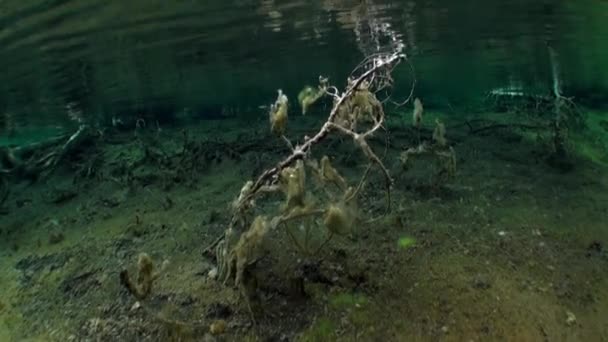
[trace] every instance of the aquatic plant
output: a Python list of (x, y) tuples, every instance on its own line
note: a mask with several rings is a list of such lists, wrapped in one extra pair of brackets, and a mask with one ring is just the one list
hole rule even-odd
[(123, 284), (134, 297), (141, 300), (147, 298), (151, 292), (153, 283), (159, 274), (155, 270), (155, 268), (151, 258), (145, 253), (141, 253), (138, 258), (138, 274), (136, 282), (131, 278), (128, 271), (126, 270), (121, 271), (120, 276), (121, 284)]
[(262, 216), (257, 216), (254, 220), (249, 230), (245, 231), (240, 237), (237, 243), (225, 258), (224, 264), (227, 265), (222, 277), (225, 283), (233, 276), (236, 285), (241, 284), (245, 269), (249, 263), (254, 261), (259, 256), (261, 242), (268, 231), (269, 227), (269, 223), (266, 218)]
[(403, 172), (409, 171), (416, 157), (427, 156), (432, 156), (436, 161), (436, 168), (432, 180), (433, 186), (438, 186), (454, 178), (455, 177), (457, 160), (455, 151), (452, 146), (449, 146), (446, 137), (446, 129), (444, 124), (440, 121), (436, 119), (436, 125), (432, 137), (432, 141), (422, 141), (415, 147), (411, 147), (407, 149), (400, 154), (400, 160)]
[(303, 88), (298, 95), (298, 101), (302, 110), (302, 115), (305, 115), (310, 107), (311, 106), (324, 96), (327, 89), (328, 82), (328, 78), (319, 77), (319, 85), (316, 89), (310, 86)]
[(161, 327), (162, 341), (177, 341), (192, 340), (193, 332), (197, 330), (206, 330), (213, 334), (223, 333), (225, 329), (221, 322), (217, 321), (209, 323), (204, 320), (183, 321), (176, 319), (172, 315), (165, 312), (169, 307), (159, 309), (154, 306), (148, 304), (152, 294), (153, 286), (156, 281), (168, 266), (168, 262), (164, 262), (158, 271), (153, 260), (147, 253), (140, 253), (138, 257), (137, 266), (137, 276), (135, 281), (127, 269), (123, 269), (120, 273), (120, 282), (135, 299), (139, 300), (132, 306), (131, 310), (141, 309)]
[(281, 89), (279, 89), (276, 101), (270, 107), (269, 117), (270, 121), (271, 132), (279, 136), (283, 136), (285, 133), (287, 123), (288, 115), (288, 99), (286, 95), (284, 95)]

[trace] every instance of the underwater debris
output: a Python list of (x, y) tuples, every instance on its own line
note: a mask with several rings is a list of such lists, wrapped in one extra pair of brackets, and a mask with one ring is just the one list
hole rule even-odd
[[(215, 250), (219, 280), (225, 284), (234, 277), (234, 287), (240, 288), (253, 319), (250, 301), (251, 288), (256, 286), (251, 268), (263, 255), (262, 244), (267, 234), (278, 230), (285, 231), (297, 249), (312, 257), (336, 234), (342, 235), (350, 233), (356, 216), (355, 207), (358, 195), (363, 189), (372, 166), (377, 166), (381, 171), (386, 183), (387, 207), (390, 208), (390, 190), (392, 179), (387, 168), (368, 143), (367, 139), (383, 128), (385, 117), (382, 105), (374, 93), (391, 85), (391, 73), (394, 67), (406, 57), (398, 49), (391, 53), (373, 54), (357, 67), (348, 81), (346, 91), (340, 92), (335, 86), (330, 86), (321, 77), (318, 96), (322, 91), (333, 99), (333, 105), (327, 119), (316, 134), (304, 137), (303, 143), (294, 145), (284, 136), (287, 119), (287, 97), (279, 90), (277, 99), (271, 107), (270, 116), (271, 131), (286, 140), (292, 152), (273, 167), (266, 170), (254, 181), (250, 180), (245, 183), (236, 199), (232, 203), (232, 218), (223, 235), (204, 251)], [(324, 156), (319, 163), (311, 155), (311, 149), (333, 133), (342, 134), (351, 138), (355, 147), (359, 148), (369, 164), (356, 187), (348, 187), (348, 181), (331, 165), (329, 157)], [(278, 192), (283, 194), (285, 201), (278, 205), (274, 213), (267, 207), (263, 208), (264, 215), (257, 214), (260, 210), (257, 201), (265, 194)], [(306, 109), (314, 96), (309, 88), (298, 98)], [(317, 188), (307, 185), (306, 168), (311, 169), (319, 182)], [(323, 239), (312, 232), (321, 227)], [(334, 183), (335, 187), (329, 187), (325, 185)]]
[(10, 176), (29, 181), (34, 182), (42, 177), (50, 175), (58, 166), (66, 158), (71, 154), (76, 152), (82, 144), (92, 137), (90, 133), (89, 125), (81, 124), (76, 132), (71, 135), (63, 135), (39, 142), (14, 148), (0, 147), (0, 176), (5, 177)]

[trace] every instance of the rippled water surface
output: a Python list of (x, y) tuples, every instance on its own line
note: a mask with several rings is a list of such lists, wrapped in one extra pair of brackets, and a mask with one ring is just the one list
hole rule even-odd
[(550, 82), (547, 44), (558, 50), (566, 87), (576, 94), (605, 91), (608, 87), (608, 50), (604, 47), (608, 38), (608, 3), (604, 1), (496, 1), (359, 1), (337, 0), (313, 1), (215, 1), (168, 1), (148, 0), (118, 1), (79, 0), (63, 1), (27, 1), (7, 0), (0, 5), (0, 59), (3, 65), (0, 84), (0, 109), (25, 122), (52, 122), (64, 117), (68, 109), (97, 117), (146, 112), (174, 112), (186, 109), (213, 115), (228, 108), (246, 111), (266, 103), (278, 87), (295, 90), (322, 74), (341, 79), (364, 56), (357, 31), (362, 22), (388, 23), (398, 32), (417, 70), (418, 90), (440, 103), (465, 101), (497, 87), (520, 86), (547, 93)]

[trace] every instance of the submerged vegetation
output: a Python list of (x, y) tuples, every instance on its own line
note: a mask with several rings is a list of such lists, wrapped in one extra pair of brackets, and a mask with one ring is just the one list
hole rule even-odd
[[(553, 86), (542, 94), (519, 87), (494, 88), (478, 94), (483, 111), (437, 105), (428, 89), (421, 92), (413, 58), (404, 52), (415, 49), (414, 38), (399, 33), (365, 2), (335, 19), (353, 30), (363, 61), (341, 79), (319, 76), (317, 85), (273, 84), (277, 99), (250, 119), (227, 118), (228, 106), (199, 121), (189, 108), (163, 115), (162, 105), (140, 104), (137, 113), (112, 113), (111, 117), (87, 116), (71, 102), (65, 109), (72, 123), (66, 133), (32, 142), (0, 145), (0, 285), (0, 340), (87, 341), (175, 341), (574, 340), (594, 341), (608, 338), (605, 318), (608, 313), (608, 234), (604, 221), (608, 207), (608, 124), (604, 112), (583, 107), (563, 88), (562, 56), (548, 44), (546, 61)], [(21, 129), (8, 109), (0, 120), (11, 137)], [(283, 20), (279, 10), (264, 7), (257, 9), (277, 21)], [(342, 5), (338, 2), (322, 2), (329, 8)], [(217, 111), (212, 103), (206, 111)]]
[[(399, 49), (388, 54), (377, 55), (364, 62), (350, 77), (345, 91), (340, 93), (336, 87), (329, 86), (325, 79), (318, 88), (333, 98), (333, 105), (327, 119), (316, 134), (305, 137), (301, 143), (294, 146), (284, 135), (287, 115), (287, 99), (280, 89), (277, 101), (270, 109), (271, 131), (277, 134), (277, 126), (283, 127), (279, 130), (291, 150), (290, 154), (275, 166), (266, 170), (254, 181), (247, 181), (232, 205), (232, 218), (223, 238), (217, 240), (217, 245), (207, 249), (215, 249), (220, 278), (225, 283), (234, 276), (234, 285), (242, 290), (246, 301), (250, 301), (246, 284), (251, 282), (244, 277), (253, 274), (249, 270), (262, 256), (259, 252), (260, 246), (268, 233), (283, 229), (300, 251), (313, 256), (336, 234), (346, 234), (357, 221), (356, 201), (367, 181), (370, 169), (376, 165), (385, 176), (388, 203), (390, 203), (390, 190), (392, 180), (386, 167), (366, 141), (384, 125), (385, 117), (381, 104), (374, 93), (392, 85), (386, 82), (395, 66), (405, 57)], [(362, 152), (370, 164), (356, 185), (350, 185), (330, 163), (328, 156), (323, 156), (320, 163), (312, 157), (311, 152), (334, 134), (347, 135)], [(256, 214), (256, 207), (262, 207), (261, 198), (276, 192), (283, 193), (284, 202), (270, 218)], [(317, 225), (321, 222), (324, 226), (326, 239), (313, 249), (309, 244), (319, 232)], [(306, 173), (316, 175), (317, 188), (314, 192)], [(361, 128), (364, 123), (369, 123), (369, 127)], [(312, 102), (306, 100), (306, 107)], [(333, 185), (337, 191), (330, 190)]]

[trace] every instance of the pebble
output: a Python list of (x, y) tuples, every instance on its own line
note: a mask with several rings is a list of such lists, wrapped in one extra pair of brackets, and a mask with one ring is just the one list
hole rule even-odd
[(132, 311), (134, 311), (140, 308), (141, 307), (141, 303), (138, 301), (137, 301), (132, 305), (131, 310)]
[(216, 279), (218, 275), (218, 271), (217, 267), (213, 267), (208, 273), (208, 277), (211, 279)]

